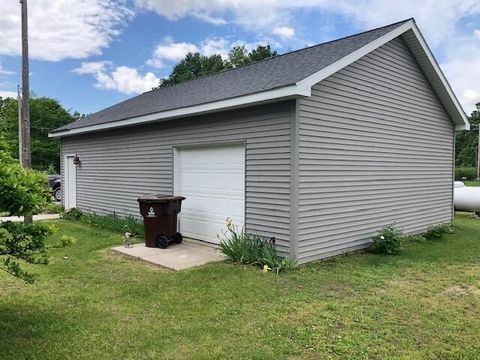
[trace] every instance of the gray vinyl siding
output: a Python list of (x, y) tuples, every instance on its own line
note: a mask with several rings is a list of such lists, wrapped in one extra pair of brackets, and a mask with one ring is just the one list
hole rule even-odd
[(452, 221), (453, 140), (454, 126), (401, 37), (397, 38), (312, 87), (312, 96), (298, 101), (299, 150), (298, 229), (297, 260), (305, 262), (363, 248), (368, 244), (372, 235), (383, 226), (393, 223), (409, 234), (425, 230), (429, 225)]
[(144, 193), (173, 193), (173, 147), (179, 146), (244, 142), (246, 150), (245, 225), (247, 230), (276, 237), (280, 250), (302, 263), (367, 247), (374, 233), (387, 224), (394, 224), (408, 234), (421, 232), (431, 225), (451, 221), (453, 216), (453, 144), (454, 125), (403, 40), (399, 37), (312, 87), (312, 97), (237, 110), (62, 138), (62, 175), (65, 154), (79, 153), (83, 162), (77, 169), (77, 205), (80, 209), (101, 214), (138, 215), (137, 196)]
[(137, 196), (144, 193), (162, 193), (171, 194), (173, 190), (173, 146), (203, 144), (214, 144), (245, 141), (246, 153), (246, 186), (245, 200), (246, 206), (245, 221), (246, 229), (269, 236), (275, 236), (280, 249), (287, 252), (290, 234), (290, 137), (294, 114), (294, 102), (290, 101), (246, 109), (182, 119), (166, 122), (62, 138), (62, 175), (64, 154), (77, 153), (81, 156), (82, 165), (77, 169), (77, 207), (83, 210), (104, 214), (114, 212), (120, 215), (129, 215), (138, 216)]

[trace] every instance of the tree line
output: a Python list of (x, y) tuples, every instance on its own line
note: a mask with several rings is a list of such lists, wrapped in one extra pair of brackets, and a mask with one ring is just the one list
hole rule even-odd
[(480, 123), (480, 111), (473, 111), (469, 119), (471, 126), (471, 131), (460, 131), (456, 133), (455, 144), (455, 163), (456, 167), (476, 167), (478, 140), (478, 127)]
[[(60, 165), (59, 155), (60, 151), (60, 143), (58, 139), (48, 137), (48, 133), (54, 129), (67, 124), (75, 120), (80, 115), (77, 113), (71, 114), (68, 110), (64, 109), (57, 100), (46, 97), (42, 97), (30, 96), (31, 138), (32, 168), (53, 173), (58, 172)], [(17, 99), (10, 98), (2, 99), (0, 96), (0, 137), (5, 143), (12, 158), (18, 159), (19, 148), (18, 133), (18, 103)]]

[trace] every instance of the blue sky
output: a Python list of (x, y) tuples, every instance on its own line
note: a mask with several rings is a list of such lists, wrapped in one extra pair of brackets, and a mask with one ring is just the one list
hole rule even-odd
[[(299, 0), (295, 1), (273, 0), (127, 0), (123, 1), (103, 0), (30, 0), (31, 89), (36, 95), (57, 98), (66, 108), (84, 113), (91, 113), (148, 90), (169, 73), (172, 66), (189, 51), (198, 51), (207, 55), (218, 53), (224, 56), (233, 45), (243, 44), (251, 48), (261, 44), (270, 44), (280, 53), (308, 46), (412, 17), (416, 20), (467, 113), (474, 109), (474, 104), (480, 101), (480, 1), (476, 0), (410, 0), (398, 1), (376, 0)], [(20, 34), (18, 1), (8, 0), (0, 15), (0, 96), (13, 95), (20, 80)]]

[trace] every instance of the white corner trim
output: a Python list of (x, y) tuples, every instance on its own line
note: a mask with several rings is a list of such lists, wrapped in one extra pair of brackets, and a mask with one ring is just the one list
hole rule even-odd
[(112, 122), (63, 131), (55, 133), (49, 133), (50, 138), (61, 137), (103, 130), (147, 123), (171, 118), (175, 118), (202, 114), (221, 110), (225, 110), (258, 104), (266, 103), (273, 100), (287, 99), (300, 97), (311, 96), (311, 89), (300, 89), (296, 84), (287, 86), (267, 91), (219, 101), (176, 109), (166, 111)]

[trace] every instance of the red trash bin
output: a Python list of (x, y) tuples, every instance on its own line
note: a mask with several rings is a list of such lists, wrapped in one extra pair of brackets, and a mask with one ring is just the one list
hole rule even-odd
[(140, 196), (137, 200), (140, 208), (140, 212), (144, 219), (145, 243), (146, 247), (158, 247), (163, 249), (172, 243), (181, 243), (183, 239), (181, 233), (177, 232), (177, 215), (181, 210), (181, 202), (186, 198), (181, 196), (174, 196), (158, 194), (148, 194)]

